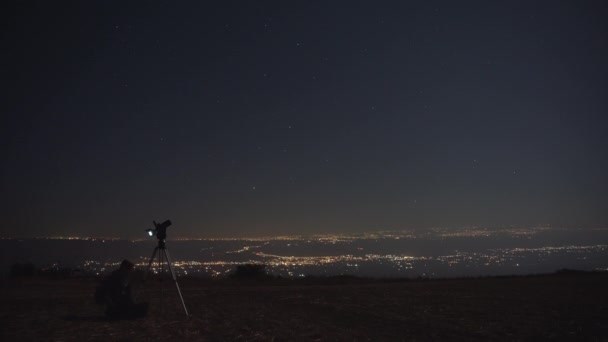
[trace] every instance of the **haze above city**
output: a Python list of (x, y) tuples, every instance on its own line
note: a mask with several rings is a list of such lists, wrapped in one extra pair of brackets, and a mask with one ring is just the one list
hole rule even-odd
[(429, 1), (419, 2), (336, 2), (144, 3), (87, 2), (30, 4), (16, 1), (3, 6), (0, 65), (2, 89), (0, 195), (1, 237), (102, 236), (137, 239), (156, 221), (173, 220), (168, 237), (238, 237), (354, 233), (471, 226), (488, 227), (605, 227), (608, 222), (608, 116), (608, 22), (608, 11), (603, 1), (518, 3)]

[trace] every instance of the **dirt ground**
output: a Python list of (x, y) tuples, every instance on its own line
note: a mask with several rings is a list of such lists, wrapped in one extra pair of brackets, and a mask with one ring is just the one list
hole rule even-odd
[(218, 281), (187, 279), (179, 280), (191, 317), (186, 319), (172, 282), (165, 280), (163, 284), (165, 298), (161, 302), (159, 281), (148, 281), (139, 298), (150, 302), (150, 311), (146, 319), (109, 321), (102, 316), (103, 309), (94, 303), (93, 297), (96, 281), (92, 279), (33, 279), (1, 280), (0, 337), (2, 341), (27, 340), (79, 341), (100, 340), (122, 340), (282, 341), (321, 341), (480, 340), (585, 340), (608, 341), (608, 273), (590, 274), (560, 274), (544, 276), (440, 280), (381, 281), (341, 279), (243, 281), (233, 280)]

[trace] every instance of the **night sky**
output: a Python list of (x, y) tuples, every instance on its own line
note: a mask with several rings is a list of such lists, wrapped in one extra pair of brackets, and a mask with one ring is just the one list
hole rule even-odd
[(60, 235), (142, 237), (152, 221), (173, 220), (168, 237), (260, 236), (264, 235), (375, 231), (437, 226), (543, 224), (583, 227), (608, 224), (608, 5), (603, 1), (444, 1), (395, 2), (315, 1), (239, 2), (113, 1), (9, 1), (1, 6), (0, 52), (2, 164), (0, 170), (0, 236), (56, 236)]

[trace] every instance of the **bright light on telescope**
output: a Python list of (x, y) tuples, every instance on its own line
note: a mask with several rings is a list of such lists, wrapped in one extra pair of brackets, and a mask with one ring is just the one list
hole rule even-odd
[(155, 228), (151, 229), (147, 229), (145, 230), (149, 236), (149, 237), (153, 237), (155, 236), (157, 237), (159, 241), (163, 241), (166, 239), (167, 235), (166, 231), (169, 226), (171, 226), (172, 222), (170, 220), (166, 220), (166, 221), (160, 224), (153, 221)]

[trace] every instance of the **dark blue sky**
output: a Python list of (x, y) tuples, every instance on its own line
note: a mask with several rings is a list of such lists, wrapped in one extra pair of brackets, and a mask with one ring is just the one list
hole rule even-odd
[(83, 235), (140, 236), (153, 220), (172, 219), (174, 236), (241, 236), (362, 231), (437, 226), (535, 224), (583, 226), (608, 223), (608, 63), (608, 9), (603, 1), (487, 2), (422, 1), (418, 2), (179, 2), (7, 2), (2, 10), (0, 70), (2, 83), (2, 166), (0, 171), (2, 236)]

